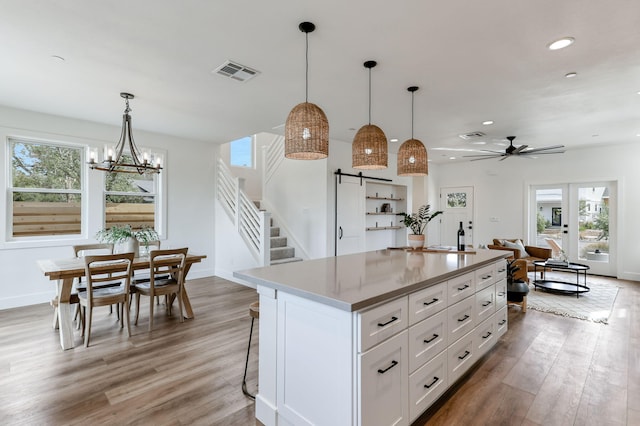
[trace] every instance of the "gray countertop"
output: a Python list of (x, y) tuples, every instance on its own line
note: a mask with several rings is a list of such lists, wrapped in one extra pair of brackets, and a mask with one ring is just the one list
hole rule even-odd
[(509, 252), (497, 250), (477, 250), (475, 254), (411, 252), (400, 250), (379, 250), (375, 251), (270, 266), (235, 272), (234, 276), (252, 283), (288, 293), (347, 311), (357, 311), (368, 307), (424, 288), (509, 256)]

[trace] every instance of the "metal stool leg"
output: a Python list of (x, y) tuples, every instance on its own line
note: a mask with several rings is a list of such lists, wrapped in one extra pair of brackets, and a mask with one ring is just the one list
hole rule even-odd
[(251, 324), (249, 340), (246, 359), (244, 372), (242, 386), (242, 390), (245, 395), (250, 398), (255, 400), (255, 395), (250, 394), (247, 390), (246, 383), (246, 378), (249, 358), (253, 329), (255, 317), (252, 317)]

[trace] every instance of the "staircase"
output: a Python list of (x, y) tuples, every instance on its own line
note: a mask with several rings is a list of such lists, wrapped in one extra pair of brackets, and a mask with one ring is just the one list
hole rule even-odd
[(287, 246), (287, 236), (280, 236), (280, 228), (278, 227), (271, 226), (270, 231), (270, 239), (271, 243), (270, 254), (270, 264), (273, 265), (292, 262), (301, 261), (302, 259), (298, 257), (295, 257), (295, 248)]
[[(301, 261), (302, 259), (298, 257), (295, 257), (295, 248), (287, 246), (287, 236), (280, 236), (280, 228), (273, 225), (273, 220), (271, 217), (270, 230), (270, 264), (273, 265), (285, 263)], [(260, 208), (260, 201), (254, 201), (254, 203), (260, 211), (266, 211)]]

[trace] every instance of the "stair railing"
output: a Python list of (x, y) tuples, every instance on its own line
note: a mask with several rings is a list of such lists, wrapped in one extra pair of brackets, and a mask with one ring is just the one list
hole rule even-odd
[(219, 158), (217, 176), (217, 198), (233, 223), (260, 266), (270, 265), (270, 214), (264, 211), (260, 211), (253, 202), (249, 199), (244, 191), (244, 179), (234, 177), (224, 161)]
[(263, 159), (264, 164), (263, 179), (263, 187), (267, 181), (271, 178), (280, 164), (284, 159), (284, 136), (278, 135), (274, 135), (274, 138), (272, 142), (264, 148)]

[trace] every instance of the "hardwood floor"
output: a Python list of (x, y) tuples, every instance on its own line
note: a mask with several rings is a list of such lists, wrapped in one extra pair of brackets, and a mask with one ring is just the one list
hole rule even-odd
[[(255, 291), (219, 278), (190, 280), (187, 284), (196, 317), (181, 324), (175, 317), (164, 317), (164, 306), (157, 310), (152, 334), (147, 334), (148, 308), (143, 305), (138, 326), (132, 326), (133, 337), (128, 340), (106, 308), (96, 311), (91, 346), (85, 349), (77, 332), (76, 349), (61, 351), (57, 332), (50, 327), (52, 308), (46, 304), (0, 311), (0, 425), (132, 424), (177, 425), (186, 424), (219, 425), (255, 425), (253, 402), (242, 394), (241, 386), (250, 322), (248, 307), (257, 297)], [(614, 281), (620, 288), (609, 325), (596, 324), (529, 310), (523, 315), (517, 307), (509, 309), (509, 331), (472, 372), (413, 425), (640, 425), (640, 284), (589, 276), (589, 282)], [(256, 326), (249, 367), (249, 390), (256, 390), (258, 335)]]

